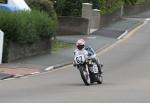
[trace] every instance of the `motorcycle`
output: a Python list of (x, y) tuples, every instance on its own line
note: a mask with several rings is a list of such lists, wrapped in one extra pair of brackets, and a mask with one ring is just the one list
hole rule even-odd
[(74, 60), (76, 64), (77, 68), (80, 72), (81, 77), (85, 85), (87, 85), (87, 86), (95, 82), (99, 83), (97, 84), (102, 84), (103, 80), (103, 77), (99, 72), (97, 64), (92, 60), (92, 58), (86, 56), (84, 53), (80, 52), (78, 53), (74, 56)]

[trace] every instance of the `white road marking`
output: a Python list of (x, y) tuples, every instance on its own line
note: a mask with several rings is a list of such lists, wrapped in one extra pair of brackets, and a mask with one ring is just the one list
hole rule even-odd
[[(125, 33), (122, 34), (125, 35), (123, 38), (124, 39), (118, 39), (118, 41), (117, 41), (111, 45), (101, 51), (102, 52), (97, 53), (98, 56), (99, 54), (99, 56), (105, 53), (110, 50), (116, 46), (118, 46), (116, 45), (126, 40), (134, 34), (136, 33), (134, 32), (136, 32), (141, 28), (149, 22), (147, 21), (143, 21), (145, 22), (134, 29), (127, 33), (125, 31)], [(126, 33), (126, 35), (124, 34)]]
[(31, 73), (32, 75), (41, 73), (39, 72), (35, 72)]
[(117, 38), (118, 40), (123, 38), (124, 36), (128, 34), (128, 30), (126, 30), (122, 35)]
[(150, 21), (150, 18), (148, 18), (144, 20)]
[(148, 21), (144, 21), (144, 23), (140, 25), (128, 33), (124, 38), (125, 39), (129, 38), (130, 37), (141, 28), (148, 23)]
[(86, 37), (89, 39), (96, 39), (96, 36), (88, 36), (90, 37)]
[(7, 80), (5, 81), (16, 79), (14, 78), (9, 78), (7, 79), (3, 79), (5, 80)]
[(54, 66), (51, 66), (44, 69), (47, 71), (54, 69)]
[[(72, 68), (70, 67), (74, 68), (73, 67), (70, 63), (70, 65), (68, 65), (64, 67), (57, 69), (52, 69), (46, 72), (42, 72), (34, 75), (24, 76), (28, 78), (29, 77), (39, 75), (46, 74), (54, 72), (68, 68)], [(25, 79), (27, 78), (21, 77)]]

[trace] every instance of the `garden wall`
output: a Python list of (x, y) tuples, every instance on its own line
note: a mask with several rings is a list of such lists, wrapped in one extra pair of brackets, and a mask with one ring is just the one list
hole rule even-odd
[(46, 53), (50, 53), (51, 52), (50, 47), (51, 49), (51, 40), (47, 39), (45, 39), (43, 40), (35, 43), (29, 44), (20, 44), (12, 42), (10, 44), (8, 51), (7, 62), (13, 61), (19, 59), (31, 56), (42, 54)]
[(84, 35), (88, 33), (88, 26), (89, 20), (85, 18), (75, 17), (68, 17), (62, 16), (64, 17), (58, 17), (58, 28), (56, 34), (59, 35)]
[(145, 11), (150, 10), (150, 0), (145, 0), (145, 3), (141, 4), (133, 5), (135, 6), (131, 5), (124, 5), (124, 15), (133, 15), (139, 13), (141, 13)]
[(121, 13), (121, 8), (116, 11), (112, 13), (106, 14), (101, 15), (100, 21), (99, 28), (102, 28), (122, 18), (120, 17), (122, 16)]

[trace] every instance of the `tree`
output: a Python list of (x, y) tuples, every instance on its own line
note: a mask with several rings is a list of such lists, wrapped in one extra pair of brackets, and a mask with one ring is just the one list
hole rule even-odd
[(99, 0), (99, 2), (101, 13), (106, 14), (104, 13), (109, 13), (113, 12), (122, 6), (123, 2), (122, 0)]
[(136, 4), (138, 0), (123, 0), (125, 4), (134, 5)]
[(134, 5), (136, 4), (138, 0), (51, 0), (54, 2), (54, 6), (57, 13), (57, 15), (62, 16), (79, 16), (81, 15), (82, 3), (91, 3), (93, 4), (93, 8), (96, 9), (100, 9), (101, 11), (101, 13), (109, 13), (113, 12), (119, 8), (123, 5), (123, 3), (127, 4)]

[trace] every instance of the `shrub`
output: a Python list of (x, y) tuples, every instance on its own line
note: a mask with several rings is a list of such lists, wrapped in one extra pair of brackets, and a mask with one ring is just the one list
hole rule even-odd
[(54, 3), (55, 1), (55, 6), (54, 4), (57, 14), (63, 16), (81, 16), (82, 3), (89, 2), (87, 3), (91, 3), (93, 4), (93, 8), (96, 9), (100, 9), (102, 13), (110, 13), (116, 10), (121, 7), (121, 6), (123, 3), (123, 1), (121, 0), (53, 0)]
[(136, 4), (137, 0), (124, 0), (125, 4), (133, 5)]
[[(57, 16), (55, 10), (53, 6), (53, 2), (52, 2), (49, 0), (26, 0), (27, 4), (31, 7), (31, 9), (35, 10), (33, 9), (38, 10), (44, 12), (46, 12), (52, 20), (51, 23), (52, 25), (53, 23), (53, 28), (55, 28), (55, 31), (58, 25), (58, 23)], [(39, 27), (39, 29), (43, 29), (43, 31), (45, 29), (43, 25), (43, 28), (41, 27)], [(46, 33), (40, 32), (40, 34), (44, 34)], [(55, 36), (55, 32), (53, 36), (54, 36), (55, 39), (56, 34)], [(46, 29), (45, 32), (47, 31)], [(44, 19), (43, 20), (44, 22)]]
[(26, 0), (27, 4), (32, 8), (30, 9), (34, 9), (46, 12), (53, 20), (55, 20), (56, 23), (57, 19), (56, 13), (53, 6), (53, 2), (52, 2), (49, 0)]
[(145, 0), (123, 0), (125, 4), (130, 5), (132, 5), (141, 4), (145, 2)]
[(127, 4), (134, 5), (138, 3), (142, 3), (146, 0), (52, 0), (54, 3), (55, 8), (58, 15), (63, 16), (81, 16), (82, 3), (89, 2), (87, 3), (92, 3), (93, 5), (93, 9), (100, 9), (102, 14), (109, 13), (111, 13), (119, 9), (123, 4), (123, 3)]
[(5, 33), (4, 46), (4, 55), (3, 53), (4, 59), (7, 55), (8, 50), (10, 42), (15, 42), (21, 44), (30, 43), (34, 43), (41, 40), (45, 38), (49, 38), (54, 35), (53, 34), (55, 30), (55, 25), (53, 21), (45, 12), (35, 11), (28, 12), (26, 11), (18, 12), (0, 11), (0, 29)]
[(39, 40), (43, 38), (51, 37), (52, 36), (54, 31), (55, 31), (53, 20), (50, 18), (49, 17), (46, 13), (37, 11), (25, 12), (16, 12), (0, 11), (0, 18), (1, 22), (0, 23), (0, 27), (5, 33), (5, 38), (9, 40), (10, 41), (14, 41), (20, 43), (31, 43)]
[(123, 4), (123, 1), (121, 0), (106, 0), (108, 1), (104, 0), (99, 0), (100, 2), (99, 1), (100, 9), (102, 14), (111, 13), (115, 11), (120, 8)]
[(81, 15), (82, 3), (90, 1), (88, 0), (53, 0), (55, 9), (57, 13), (57, 15), (62, 16), (80, 16)]

